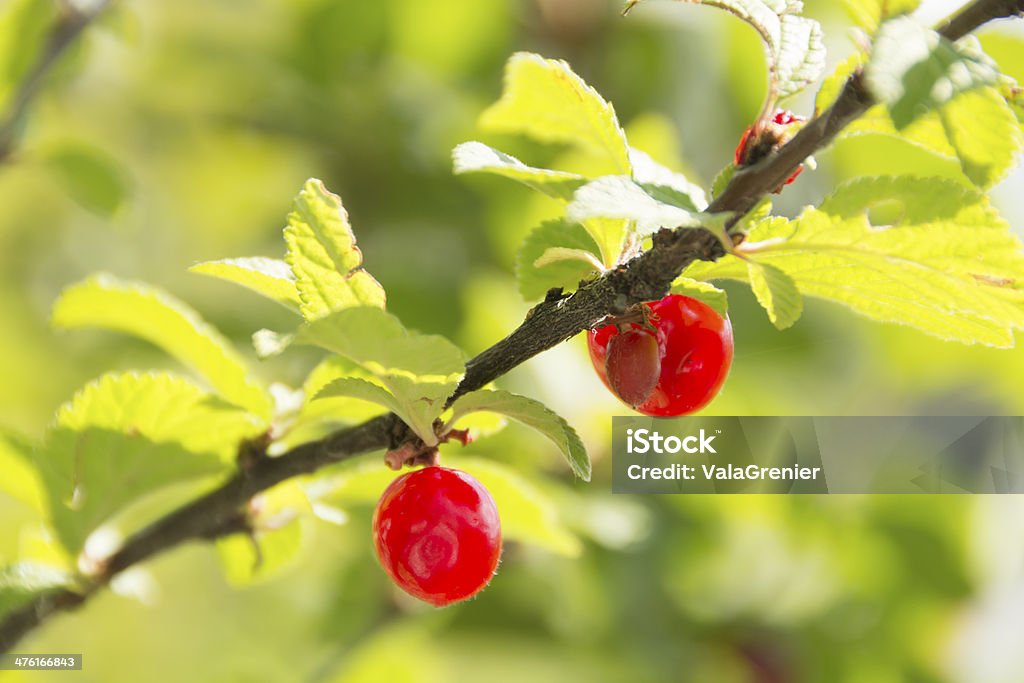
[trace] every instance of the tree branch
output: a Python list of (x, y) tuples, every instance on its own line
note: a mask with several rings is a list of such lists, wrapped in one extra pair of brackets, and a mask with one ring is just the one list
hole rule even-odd
[[(336, 432), (323, 439), (298, 446), (284, 455), (272, 458), (262, 454), (245, 464), (223, 485), (161, 519), (127, 539), (122, 548), (101, 564), (88, 589), (78, 592), (62, 589), (38, 597), (0, 622), (0, 653), (5, 652), (27, 633), (54, 614), (77, 607), (120, 572), (188, 540), (217, 538), (237, 531), (248, 501), (255, 495), (283, 481), (363, 453), (397, 447), (417, 437), (392, 413)], [(536, 355), (601, 322), (607, 315), (620, 312), (632, 304), (662, 298), (683, 269), (695, 260), (713, 260), (725, 254), (719, 239), (706, 230), (680, 229), (657, 232), (652, 248), (619, 268), (581, 286), (575, 293), (563, 297), (554, 291), (510, 335), (468, 361), (466, 375), (449, 401), (482, 387)], [(708, 209), (713, 212), (735, 212), (734, 222), (754, 207), (760, 199), (784, 182), (806, 158), (830, 143), (840, 131), (875, 104), (858, 73), (851, 76), (831, 108), (809, 121), (790, 142), (756, 165), (740, 170)], [(975, 0), (939, 29), (948, 38), (957, 39), (993, 19), (1009, 17), (1024, 10), (1024, 0)]]
[(47, 76), (64, 52), (75, 42), (85, 29), (89, 25), (111, 5), (112, 0), (99, 0), (88, 10), (82, 10), (72, 3), (65, 0), (59, 3), (58, 16), (51, 27), (45, 43), (34, 62), (29, 66), (12, 97), (6, 112), (0, 118), (0, 163), (9, 157), (13, 151), (19, 127), (32, 101), (42, 88)]

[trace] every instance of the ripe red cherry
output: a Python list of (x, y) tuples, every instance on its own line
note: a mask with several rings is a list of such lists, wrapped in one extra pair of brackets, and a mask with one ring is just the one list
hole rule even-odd
[[(704, 407), (717, 395), (729, 371), (733, 355), (733, 341), (730, 321), (704, 303), (684, 295), (670, 294), (659, 301), (645, 303), (648, 313), (648, 323), (654, 331), (647, 330), (639, 323), (629, 323), (630, 329), (622, 334), (614, 323), (588, 332), (588, 347), (593, 365), (602, 381), (621, 399), (639, 412), (653, 416), (676, 416), (692, 413)], [(636, 387), (642, 387), (647, 383), (646, 374), (654, 367), (649, 342), (641, 343), (637, 338), (620, 347), (618, 337), (630, 338), (638, 335), (656, 339), (658, 377), (652, 388), (644, 394)], [(631, 371), (640, 376), (630, 376)]]
[[(760, 125), (756, 123), (745, 130), (736, 148), (734, 155), (734, 162), (737, 168), (756, 164), (792, 137), (794, 124), (800, 124), (807, 119), (796, 115), (788, 110), (778, 110), (769, 122)], [(779, 193), (783, 186), (791, 184), (802, 172), (804, 168), (802, 164), (785, 180), (782, 186), (775, 189), (775, 193)]]
[(378, 503), (373, 520), (374, 541), (379, 562), (398, 586), (411, 595), (439, 607), (472, 597), (482, 590), (494, 575), (501, 552), (501, 533), (498, 513), (491, 494), (474, 478), (464, 472), (437, 466), (430, 466), (399, 476), (387, 487)]

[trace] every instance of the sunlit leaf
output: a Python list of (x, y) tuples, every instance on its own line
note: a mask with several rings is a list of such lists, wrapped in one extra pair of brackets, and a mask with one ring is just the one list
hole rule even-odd
[(293, 273), (290, 266), (282, 260), (259, 257), (247, 257), (205, 262), (191, 267), (190, 271), (214, 277), (240, 285), (279, 303), (292, 310), (298, 312), (301, 306), (301, 302)]
[(581, 146), (598, 155), (608, 164), (608, 172), (630, 175), (631, 169), (626, 141), (612, 106), (587, 84), (563, 61), (545, 59), (536, 54), (518, 53), (511, 57), (506, 67), (504, 90), (501, 99), (482, 114), (480, 120), (481, 127), (496, 132), (524, 134), (544, 142), (563, 143)]
[(329, 192), (319, 180), (310, 179), (295, 198), (284, 234), (288, 249), (286, 260), (292, 269), (301, 301), (301, 311), (306, 320), (314, 320), (331, 312), (354, 306), (384, 306), (385, 296), (383, 288), (362, 266), (362, 254), (358, 248), (345, 210), (339, 197)]
[(47, 492), (52, 525), (71, 554), (77, 553), (90, 532), (129, 503), (168, 484), (227, 471), (241, 441), (256, 436), (264, 427), (250, 415), (210, 395), (187, 380), (164, 373), (137, 374), (109, 374), (86, 386), (58, 411), (56, 420), (35, 459)]
[(457, 425), (461, 416), (475, 412), (482, 411), (498, 413), (532, 428), (549, 438), (559, 449), (574, 473), (585, 481), (589, 481), (591, 474), (591, 463), (584, 446), (574, 429), (562, 418), (539, 402), (529, 398), (498, 390), (490, 391), (484, 390), (470, 393), (460, 398), (453, 404), (450, 424)]
[(672, 283), (671, 292), (699, 300), (706, 304), (724, 317), (728, 311), (728, 301), (726, 292), (709, 283), (681, 276)]
[[(803, 3), (798, 0), (680, 0), (695, 4), (704, 4), (725, 10), (751, 25), (763, 39), (768, 64), (770, 89), (781, 97), (787, 97), (798, 92), (819, 78), (825, 67), (825, 49), (821, 28), (817, 22), (798, 15), (803, 11)], [(627, 8), (637, 4), (641, 0), (629, 0)]]
[(297, 341), (313, 344), (342, 355), (372, 374), (395, 398), (395, 411), (429, 446), (437, 442), (432, 423), (442, 411), (446, 400), (454, 391), (464, 372), (464, 356), (460, 350), (442, 337), (412, 333), (406, 330), (396, 318), (374, 307), (355, 307), (336, 312), (310, 323), (299, 331)]
[(218, 331), (202, 320), (196, 312), (181, 301), (158, 289), (139, 283), (122, 281), (106, 274), (100, 274), (65, 289), (53, 306), (52, 323), (61, 328), (101, 327), (133, 335), (153, 343), (202, 376), (223, 398), (267, 419), (271, 411), (271, 401), (265, 389), (248, 376), (248, 371), (242, 359)]
[(781, 330), (790, 327), (799, 319), (803, 309), (803, 299), (795, 283), (786, 273), (772, 265), (749, 260), (747, 263), (749, 280), (754, 294), (758, 301), (766, 311), (770, 320), (775, 327)]
[(866, 84), (875, 97), (887, 106), (897, 127), (903, 129), (921, 115), (938, 108), (961, 93), (995, 83), (999, 72), (980, 50), (965, 43), (951, 43), (936, 32), (926, 28), (908, 17), (900, 17), (887, 22), (880, 28), (870, 59), (864, 70)]
[[(870, 319), (910, 326), (942, 339), (1006, 348), (1014, 345), (1013, 330), (1024, 328), (1024, 252), (1018, 239), (980, 193), (953, 182), (934, 178), (869, 178), (843, 185), (817, 209), (808, 209), (795, 221), (772, 217), (757, 224), (740, 250), (761, 264), (774, 266), (789, 276), (802, 294), (837, 301)], [(683, 274), (696, 279), (731, 278), (749, 282), (747, 263), (731, 255), (713, 263), (695, 262)]]
[(490, 173), (515, 180), (556, 199), (570, 202), (574, 191), (587, 181), (584, 177), (571, 173), (546, 169), (530, 167), (510, 155), (501, 152), (479, 142), (468, 142), (458, 145), (453, 152), (454, 171), (456, 175), (468, 173)]

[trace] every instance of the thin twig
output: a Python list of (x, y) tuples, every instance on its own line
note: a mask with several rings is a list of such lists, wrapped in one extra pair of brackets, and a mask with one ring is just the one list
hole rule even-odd
[[(121, 571), (192, 539), (211, 539), (237, 531), (239, 516), (251, 497), (283, 481), (363, 453), (397, 447), (417, 437), (392, 413), (336, 432), (323, 439), (304, 444), (277, 458), (258, 458), (218, 488), (175, 511), (127, 539), (120, 550), (103, 562), (89, 589), (79, 593), (63, 589), (36, 597), (33, 602), (12, 613), (0, 625), (0, 653), (6, 652), (27, 633), (53, 615), (77, 607)], [(585, 284), (569, 296), (552, 296), (532, 309), (526, 320), (511, 334), (468, 362), (466, 375), (450, 401), (463, 394), (481, 388), (528, 359), (599, 323), (609, 314), (637, 302), (662, 298), (681, 271), (695, 260), (713, 260), (725, 253), (719, 239), (706, 230), (663, 230), (656, 234), (652, 248), (618, 269)], [(831, 108), (808, 122), (796, 137), (762, 162), (738, 172), (708, 210), (715, 212), (733, 211), (737, 219), (752, 209), (761, 198), (783, 183), (806, 158), (831, 142), (840, 131), (875, 104), (858, 73), (851, 76)], [(952, 19), (942, 24), (940, 31), (949, 38), (959, 38), (991, 20), (1020, 13), (1024, 0), (975, 0)]]
[(13, 151), (18, 131), (29, 107), (42, 88), (50, 71), (69, 47), (77, 40), (87, 26), (103, 13), (111, 4), (113, 0), (99, 0), (88, 10), (79, 9), (76, 5), (70, 2), (60, 2), (58, 6), (58, 15), (50, 29), (44, 45), (40, 50), (35, 61), (27, 69), (11, 99), (9, 106), (0, 118), (0, 162), (6, 159)]

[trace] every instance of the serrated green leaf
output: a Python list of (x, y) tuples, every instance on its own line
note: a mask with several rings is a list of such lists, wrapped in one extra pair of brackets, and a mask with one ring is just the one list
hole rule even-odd
[(320, 438), (339, 426), (357, 424), (387, 411), (382, 406), (362, 400), (340, 396), (330, 397), (318, 396), (321, 390), (337, 379), (356, 378), (380, 385), (380, 381), (371, 373), (344, 357), (332, 355), (319, 363), (305, 380), (301, 391), (303, 398), (301, 406), (290, 421), (285, 424), (274, 446), (287, 448)]
[(188, 380), (163, 373), (135, 374), (108, 374), (86, 386), (58, 411), (56, 420), (35, 460), (46, 488), (52, 524), (69, 553), (77, 554), (89, 533), (129, 503), (169, 484), (228, 471), (241, 441), (258, 435), (265, 427), (252, 416), (208, 394)]
[[(873, 107), (843, 130), (840, 136), (846, 138), (869, 136), (885, 136), (916, 146), (939, 158), (923, 158), (918, 162), (929, 175), (936, 175), (946, 159), (956, 160), (967, 180), (981, 187), (989, 187), (999, 181), (1013, 165), (1014, 156), (1024, 144), (1020, 130), (1012, 130), (1007, 124), (1015, 114), (1003, 94), (989, 87), (980, 87), (953, 98), (934, 111), (923, 113), (902, 129), (898, 129), (884, 105)], [(832, 104), (843, 82), (859, 64), (859, 58), (855, 56), (839, 67), (834, 75), (829, 77), (819, 92), (816, 108), (819, 113)], [(867, 137), (863, 143), (872, 145), (871, 155), (878, 159), (880, 153), (878, 149), (885, 139)], [(890, 174), (900, 172), (887, 163), (880, 164)], [(1000, 131), (999, 142), (993, 145), (994, 131)], [(897, 151), (902, 148), (891, 142), (890, 147)]]
[(782, 330), (792, 326), (799, 319), (803, 309), (803, 299), (794, 282), (787, 274), (774, 266), (749, 260), (747, 264), (750, 284), (757, 300), (766, 311), (771, 322), (778, 329)]
[(332, 313), (301, 328), (297, 337), (298, 342), (316, 345), (344, 356), (375, 376), (395, 398), (397, 414), (430, 446), (438, 443), (431, 424), (442, 412), (446, 400), (453, 393), (464, 372), (464, 354), (443, 337), (408, 332), (395, 317), (373, 307), (355, 307)]
[(631, 148), (630, 157), (633, 168), (632, 179), (653, 194), (659, 191), (671, 194), (674, 203), (679, 206), (689, 207), (696, 211), (704, 211), (709, 205), (703, 188), (692, 182), (683, 174), (676, 172), (657, 162), (645, 152)]
[[(680, 0), (696, 4), (704, 4), (726, 10), (751, 25), (761, 37), (764, 43), (769, 72), (770, 90), (780, 97), (787, 97), (797, 93), (819, 78), (824, 69), (826, 53), (820, 25), (815, 21), (798, 15), (803, 9), (803, 3), (797, 0)], [(640, 0), (631, 0), (629, 9)]]
[(295, 480), (289, 480), (258, 495), (250, 507), (254, 510), (251, 521), (254, 531), (250, 534), (235, 534), (218, 539), (216, 543), (219, 558), (228, 583), (238, 588), (266, 581), (281, 575), (285, 570), (294, 565), (302, 548), (305, 535), (305, 518), (311, 511), (310, 504), (301, 487)]
[(985, 87), (960, 94), (939, 110), (940, 119), (965, 173), (977, 187), (988, 188), (1000, 181), (1015, 165), (1017, 155), (1024, 146), (1024, 138), (1016, 116), (1005, 100), (995, 88)]
[(329, 192), (319, 180), (310, 179), (295, 198), (284, 233), (288, 249), (286, 260), (292, 269), (301, 301), (301, 311), (306, 320), (314, 320), (331, 312), (354, 306), (385, 306), (385, 294), (383, 288), (362, 266), (362, 255), (358, 247), (345, 210), (339, 197)]
[(583, 444), (573, 428), (563, 419), (538, 401), (501, 390), (486, 391), (471, 392), (455, 401), (452, 407), (452, 416), (448, 424), (455, 426), (463, 415), (481, 411), (498, 413), (532, 428), (546, 436), (559, 448), (574, 473), (585, 481), (589, 481), (591, 474), (591, 463)]
[(381, 386), (369, 381), (352, 377), (345, 377), (333, 380), (316, 394), (312, 399), (348, 398), (377, 404), (385, 408), (389, 411), (399, 413), (403, 408), (388, 390)]
[(22, 438), (0, 430), (0, 491), (23, 503), (36, 512), (44, 512), (46, 503), (45, 492), (38, 472), (35, 467), (32, 453), (33, 449), (32, 445)]
[[(697, 213), (690, 207), (680, 206), (675, 202), (680, 196), (663, 194), (659, 199), (652, 196), (645, 189), (627, 176), (604, 176), (588, 183), (577, 191), (573, 200), (567, 207), (567, 215), (571, 221), (582, 222), (594, 219), (616, 219), (634, 222), (636, 235), (650, 235), (661, 228), (698, 227), (702, 224)], [(612, 266), (615, 262), (609, 263), (605, 251), (605, 264)]]
[(886, 22), (879, 30), (870, 59), (864, 71), (866, 85), (875, 97), (887, 106), (897, 128), (903, 129), (920, 116), (939, 107), (953, 99), (956, 95), (997, 82), (998, 71), (979, 49), (972, 49), (965, 43), (951, 43), (936, 32), (926, 28), (907, 17), (900, 17)]
[(883, 21), (893, 17), (914, 12), (921, 3), (921, 0), (843, 0), (843, 4), (849, 15), (854, 22), (870, 33), (874, 33)]
[(580, 260), (569, 260), (553, 262), (538, 266), (537, 262), (549, 249), (558, 248), (578, 250), (590, 253), (597, 259), (600, 252), (598, 245), (582, 225), (565, 219), (544, 222), (533, 230), (522, 244), (517, 255), (516, 273), (520, 292), (526, 301), (540, 300), (551, 288), (560, 288), (567, 291), (575, 290), (580, 282), (596, 272), (593, 266)]
[(494, 174), (515, 180), (553, 198), (565, 201), (570, 201), (575, 190), (587, 182), (584, 177), (576, 174), (546, 169), (530, 167), (514, 157), (494, 149), (480, 142), (467, 142), (459, 145), (453, 151), (454, 172), (456, 175), (481, 172)]
[(38, 563), (22, 562), (0, 568), (0, 617), (9, 612), (25, 605), (41, 594), (60, 588), (68, 586), (71, 580), (67, 573), (57, 568)]
[(578, 145), (599, 156), (608, 166), (608, 173), (631, 174), (628, 146), (612, 106), (578, 76), (564, 61), (547, 59), (532, 53), (517, 53), (511, 57), (506, 66), (504, 89), (501, 98), (481, 115), (479, 125), (488, 131), (522, 134), (544, 142)]
[(779, 97), (784, 98), (793, 96), (818, 80), (824, 71), (826, 60), (826, 50), (822, 31), (818, 22), (802, 17), (788, 14), (781, 17), (778, 41), (774, 58), (775, 65), (773, 77), (777, 80)]
[(157, 346), (199, 374), (226, 400), (245, 408), (263, 419), (269, 419), (272, 407), (271, 399), (265, 389), (249, 377), (244, 361), (221, 334), (184, 303), (161, 290), (139, 283), (123, 281), (106, 274), (99, 274), (64, 290), (54, 305), (51, 319), (54, 325), (62, 328), (101, 327), (140, 337)]
[(301, 303), (294, 275), (289, 265), (283, 260), (260, 257), (247, 257), (205, 262), (192, 266), (189, 271), (217, 278), (243, 286), (294, 311), (299, 312)]
[[(578, 539), (559, 518), (556, 505), (524, 476), (512, 468), (491, 460), (448, 453), (442, 453), (443, 465), (464, 471), (480, 481), (491, 494), (499, 511), (503, 539), (531, 544), (562, 555), (577, 556), (582, 546)], [(397, 475), (379, 463), (364, 460), (360, 462), (354, 461), (336, 476), (331, 486), (332, 492), (324, 497), (327, 502), (343, 508), (355, 504), (375, 504), (383, 491)]]
[(123, 203), (129, 190), (128, 183), (123, 169), (108, 153), (94, 147), (78, 143), (67, 143), (49, 150), (44, 157), (45, 164), (54, 172), (73, 199), (83, 207), (103, 217), (111, 217)]
[(726, 292), (709, 283), (680, 276), (672, 283), (671, 293), (684, 295), (703, 302), (724, 317), (728, 312), (728, 300)]
[[(772, 217), (759, 223), (740, 249), (762, 264), (773, 265), (790, 276), (802, 294), (836, 301), (873, 320), (907, 325), (946, 340), (1008, 348), (1014, 345), (1013, 330), (1024, 328), (1024, 255), (1020, 241), (991, 207), (984, 195), (951, 181), (933, 178), (889, 178), (862, 179), (842, 186), (817, 209), (808, 209), (795, 221)], [(683, 273), (697, 279), (729, 278), (750, 281), (745, 262), (728, 255), (714, 263), (697, 262)]]

